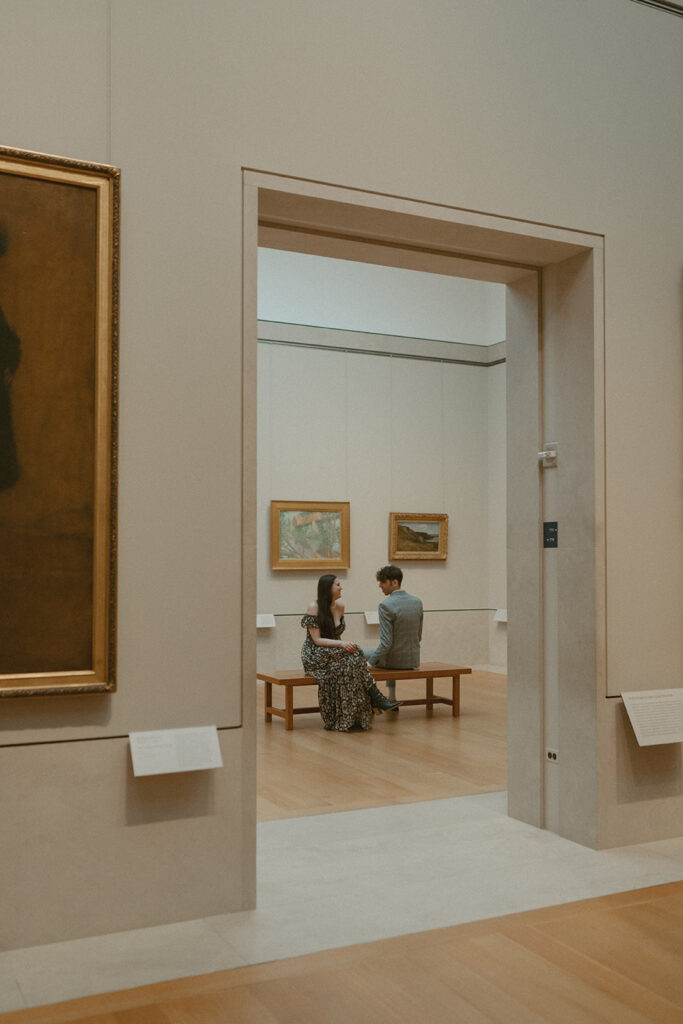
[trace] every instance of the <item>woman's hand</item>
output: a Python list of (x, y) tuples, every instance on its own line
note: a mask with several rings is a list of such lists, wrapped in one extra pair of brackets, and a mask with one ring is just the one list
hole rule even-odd
[(343, 649), (350, 653), (356, 652), (358, 648), (356, 644), (352, 642), (348, 641), (342, 641), (341, 645)]

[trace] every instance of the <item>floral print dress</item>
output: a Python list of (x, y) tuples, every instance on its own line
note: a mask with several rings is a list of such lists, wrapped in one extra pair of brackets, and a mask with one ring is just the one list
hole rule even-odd
[[(305, 671), (316, 678), (318, 685), (319, 704), (325, 730), (349, 731), (355, 725), (366, 731), (372, 727), (373, 711), (368, 690), (374, 682), (362, 651), (349, 652), (342, 648), (333, 648), (316, 645), (308, 632), (309, 627), (319, 628), (318, 617), (307, 614), (301, 618), (301, 626), (307, 630), (301, 653), (302, 661)], [(335, 639), (340, 638), (345, 628), (344, 617), (335, 631)]]

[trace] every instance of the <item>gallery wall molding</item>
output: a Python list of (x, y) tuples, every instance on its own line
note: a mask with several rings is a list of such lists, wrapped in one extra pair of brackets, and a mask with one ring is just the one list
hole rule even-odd
[[(424, 614), (456, 613), (475, 612), (495, 612), (499, 609), (492, 607), (485, 607), (480, 607), (424, 608)], [(297, 620), (301, 618), (301, 611), (294, 612), (276, 612), (272, 613), (275, 618), (293, 618)], [(344, 615), (365, 615), (365, 610), (360, 608), (346, 610)], [(316, 578), (312, 573), (312, 578)]]
[(310, 343), (289, 341), (280, 341), (258, 338), (259, 344), (264, 344), (294, 347), (323, 351), (337, 351), (352, 355), (365, 355), (388, 358), (411, 360), (488, 368), (506, 363), (504, 358), (499, 359), (489, 362), (465, 359), (446, 358), (437, 356), (418, 355), (398, 352), (386, 352), (368, 349), (341, 347)]
[(376, 334), (339, 329), (259, 320), (258, 325), (258, 344), (281, 345), (325, 351), (340, 351), (344, 353), (416, 360), (490, 368), (505, 363), (505, 341), (488, 346), (464, 342), (456, 342), (396, 335)]

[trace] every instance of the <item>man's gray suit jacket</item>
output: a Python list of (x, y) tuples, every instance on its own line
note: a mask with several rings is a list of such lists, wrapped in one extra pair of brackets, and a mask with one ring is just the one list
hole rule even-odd
[(420, 599), (399, 589), (387, 596), (379, 605), (380, 641), (378, 648), (363, 651), (366, 658), (372, 666), (401, 669), (416, 668), (420, 665), (420, 648), (423, 620), (423, 605)]

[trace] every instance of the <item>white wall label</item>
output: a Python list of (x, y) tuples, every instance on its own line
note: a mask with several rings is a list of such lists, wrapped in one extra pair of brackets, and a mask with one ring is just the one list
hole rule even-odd
[(368, 625), (379, 625), (379, 612), (375, 610), (364, 611), (365, 620)]
[(683, 742), (683, 688), (670, 689), (622, 692), (621, 695), (635, 733), (639, 746)]
[(130, 746), (134, 776), (140, 776), (218, 768), (223, 766), (216, 726), (136, 732), (129, 733)]

